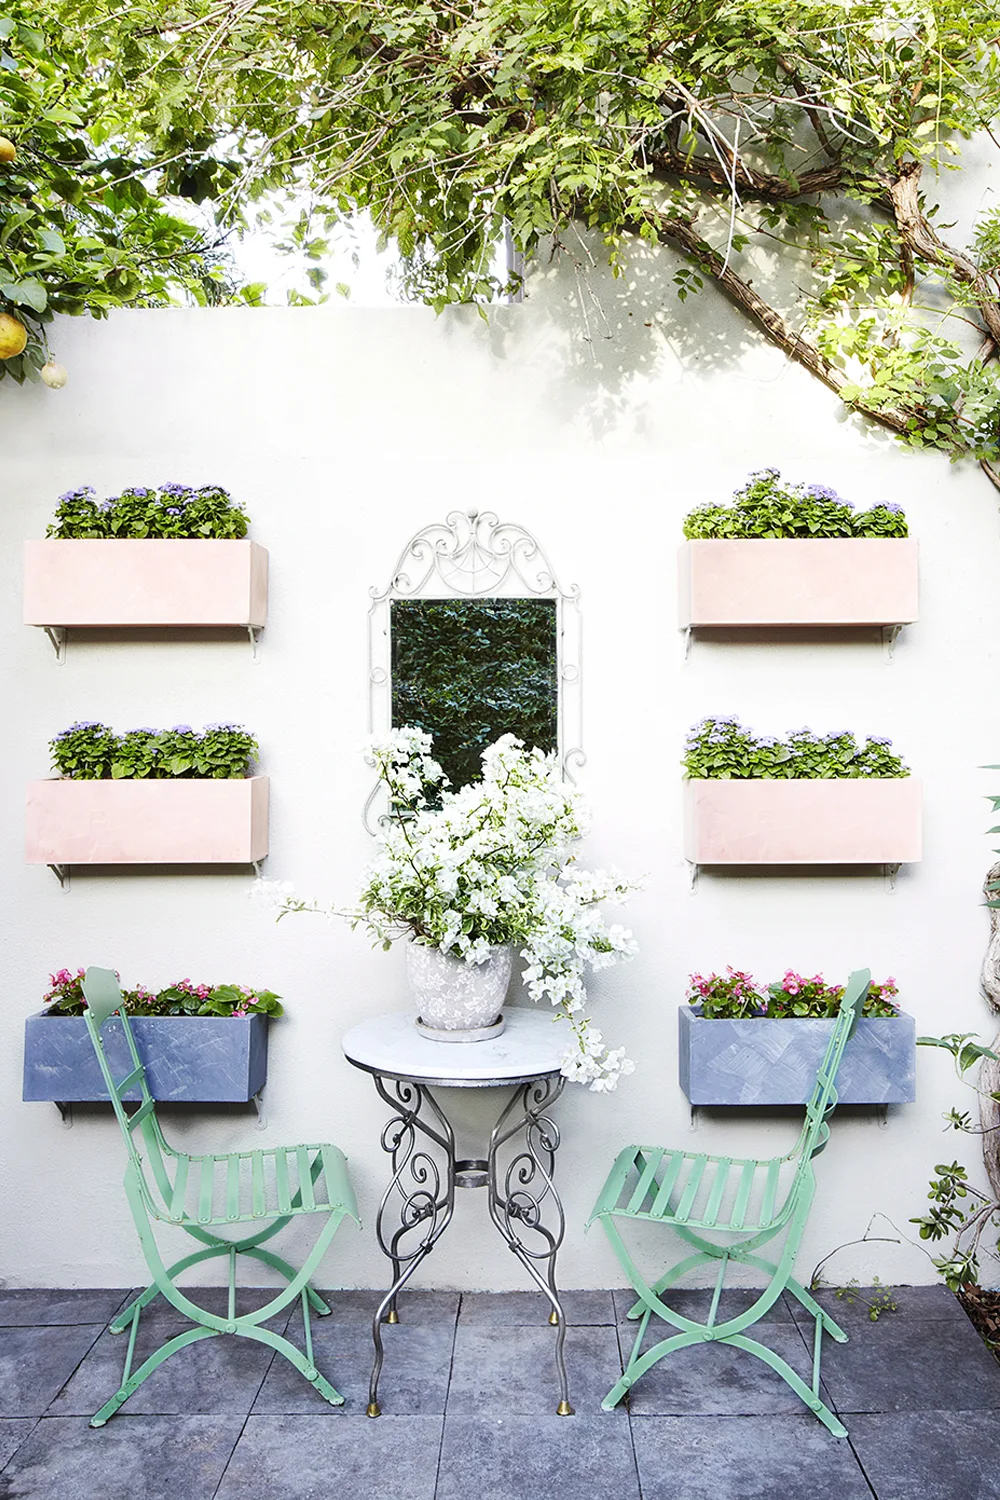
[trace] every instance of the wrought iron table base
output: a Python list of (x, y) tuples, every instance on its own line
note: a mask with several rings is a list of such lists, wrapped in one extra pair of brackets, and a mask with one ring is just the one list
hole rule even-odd
[[(488, 1158), (456, 1158), (454, 1130), (426, 1084), (374, 1073), (375, 1087), (394, 1112), (381, 1134), (382, 1146), (392, 1160), (392, 1176), (377, 1214), (376, 1233), (381, 1248), (393, 1265), (393, 1281), (374, 1314), (372, 1330), (375, 1353), (366, 1415), (379, 1417), (378, 1386), (384, 1358), (382, 1322), (398, 1323), (397, 1294), (430, 1253), (452, 1219), (456, 1188), (487, 1188), (489, 1213), (498, 1231), (551, 1304), (549, 1322), (556, 1327), (555, 1357), (560, 1393), (557, 1415), (572, 1416), (564, 1354), (566, 1323), (555, 1280), (556, 1256), (564, 1234), (564, 1213), (554, 1185), (554, 1161), (560, 1138), (558, 1128), (547, 1112), (562, 1092), (564, 1080), (558, 1073), (519, 1083), (491, 1133)], [(511, 1144), (514, 1152), (503, 1166), (500, 1154)]]

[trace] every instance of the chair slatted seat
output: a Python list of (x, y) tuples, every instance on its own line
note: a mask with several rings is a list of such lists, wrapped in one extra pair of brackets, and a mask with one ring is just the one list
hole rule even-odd
[[(830, 1139), (829, 1117), (837, 1104), (836, 1077), (847, 1044), (861, 1014), (871, 980), (868, 969), (850, 975), (826, 1051), (818, 1069), (798, 1141), (787, 1155), (760, 1160), (647, 1146), (630, 1145), (617, 1155), (587, 1225), (600, 1221), (639, 1299), (627, 1315), (641, 1324), (626, 1369), (602, 1404), (610, 1410), (655, 1363), (677, 1350), (704, 1342), (729, 1343), (759, 1357), (783, 1378), (836, 1437), (847, 1436), (846, 1429), (820, 1396), (820, 1358), (824, 1331), (841, 1343), (848, 1337), (791, 1274), (815, 1191), (814, 1161)], [(787, 1289), (814, 1318), (812, 1379), (809, 1386), (779, 1355), (744, 1334)], [(626, 1220), (659, 1224), (673, 1230), (689, 1251), (654, 1282), (643, 1277), (617, 1225)], [(701, 1323), (672, 1309), (662, 1295), (688, 1274), (714, 1262), (718, 1268), (707, 1319)], [(767, 1274), (768, 1281), (749, 1307), (734, 1317), (716, 1321), (726, 1273), (733, 1262)], [(640, 1349), (653, 1316), (678, 1331), (643, 1354)], [(786, 1231), (783, 1251), (775, 1261), (758, 1254), (760, 1248)]]
[[(86, 1023), (127, 1149), (125, 1189), (153, 1282), (109, 1325), (112, 1333), (130, 1332), (122, 1384), (91, 1419), (91, 1426), (101, 1427), (165, 1359), (192, 1342), (228, 1333), (264, 1343), (289, 1360), (330, 1404), (340, 1405), (343, 1398), (313, 1364), (311, 1311), (325, 1317), (331, 1310), (309, 1282), (345, 1216), (360, 1222), (344, 1155), (334, 1144), (310, 1144), (222, 1154), (191, 1154), (178, 1151), (164, 1137), (113, 970), (89, 968), (83, 981)], [(160, 1294), (195, 1325), (162, 1345), (133, 1373), (132, 1366), (141, 1313)], [(229, 1295), (226, 1317), (207, 1312), (188, 1297), (175, 1279), (196, 1264), (220, 1255), (228, 1258)], [(241, 1254), (279, 1272), (287, 1282), (262, 1308), (241, 1316), (236, 1313), (236, 1267)], [(327, 1216), (304, 1266), (298, 1270), (264, 1245), (295, 1217), (318, 1213)], [(202, 1246), (168, 1267), (164, 1264), (152, 1228), (153, 1221), (179, 1227)], [(110, 1073), (101, 1030), (114, 1014), (119, 1017), (133, 1068), (118, 1080)], [(305, 1353), (263, 1324), (297, 1298), (302, 1301)], [(141, 1102), (129, 1112), (124, 1096), (139, 1087)], [(237, 1227), (264, 1223), (264, 1227), (240, 1236)], [(238, 1231), (236, 1239), (213, 1233), (223, 1227)]]

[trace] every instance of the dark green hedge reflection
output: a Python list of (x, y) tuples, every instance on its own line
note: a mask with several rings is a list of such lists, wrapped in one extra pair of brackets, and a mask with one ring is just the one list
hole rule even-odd
[(397, 600), (391, 604), (392, 725), (414, 725), (434, 734), (434, 753), (456, 789), (479, 777), (481, 751), (504, 733), (512, 732), (529, 745), (548, 751), (557, 747), (557, 619), (554, 599), (496, 598), (485, 599)]

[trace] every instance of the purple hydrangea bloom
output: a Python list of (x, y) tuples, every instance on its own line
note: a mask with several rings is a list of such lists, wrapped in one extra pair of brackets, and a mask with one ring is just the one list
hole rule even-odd
[(174, 497), (186, 496), (188, 492), (188, 486), (172, 482), (161, 484), (159, 488), (162, 494)]
[(103, 512), (106, 512), (112, 509), (115, 502), (111, 499), (105, 499), (98, 503), (98, 509)]
[(89, 494), (95, 494), (94, 488), (88, 485), (79, 487), (77, 489), (66, 492), (58, 497), (61, 501), (65, 501), (82, 498)]
[(194, 733), (191, 725), (187, 724), (178, 724), (173, 726), (172, 727), (171, 732), (178, 733)]
[(183, 514), (183, 511), (181, 507), (167, 507), (165, 513), (176, 516)]

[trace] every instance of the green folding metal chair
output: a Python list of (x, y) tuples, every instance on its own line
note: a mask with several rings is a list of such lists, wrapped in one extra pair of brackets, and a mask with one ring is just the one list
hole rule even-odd
[[(177, 1351), (196, 1342), (226, 1334), (245, 1337), (267, 1345), (288, 1359), (330, 1404), (340, 1405), (344, 1399), (313, 1365), (311, 1310), (322, 1316), (332, 1311), (308, 1283), (345, 1215), (360, 1223), (343, 1153), (333, 1145), (301, 1145), (219, 1155), (189, 1155), (175, 1150), (164, 1138), (113, 971), (91, 967), (83, 980), (87, 1025), (127, 1148), (125, 1189), (153, 1282), (109, 1325), (112, 1333), (130, 1332), (120, 1389), (90, 1418), (92, 1427), (101, 1427), (156, 1368)], [(195, 1325), (166, 1342), (132, 1373), (132, 1367), (141, 1313), (159, 1293)], [(220, 1256), (228, 1257), (228, 1310), (223, 1318), (196, 1305), (176, 1283), (176, 1278), (195, 1264)], [(284, 1275), (289, 1283), (259, 1310), (236, 1315), (236, 1261), (242, 1254)], [(263, 1245), (295, 1217), (310, 1214), (328, 1215), (305, 1265), (299, 1271)], [(204, 1247), (166, 1267), (153, 1234), (153, 1220), (178, 1227)], [(101, 1029), (117, 1012), (133, 1066), (125, 1077), (114, 1079), (106, 1057)], [(296, 1298), (301, 1298), (306, 1352), (263, 1325)], [(138, 1089), (142, 1100), (131, 1113), (125, 1108), (125, 1095)], [(257, 1233), (241, 1234), (239, 1226), (273, 1220)], [(238, 1237), (228, 1239), (213, 1232), (223, 1226)]]
[[(619, 1153), (587, 1225), (600, 1220), (638, 1298), (627, 1317), (639, 1320), (638, 1333), (625, 1370), (601, 1405), (611, 1410), (655, 1363), (680, 1349), (708, 1342), (732, 1345), (760, 1358), (781, 1376), (834, 1435), (845, 1438), (847, 1430), (820, 1396), (820, 1367), (823, 1332), (844, 1343), (848, 1336), (791, 1275), (815, 1191), (814, 1160), (829, 1140), (828, 1118), (837, 1104), (836, 1079), (845, 1048), (855, 1028), (868, 991), (870, 971), (852, 973), (806, 1108), (805, 1120), (796, 1145), (786, 1156), (760, 1161), (633, 1145)], [(787, 1289), (814, 1318), (812, 1385), (808, 1384), (775, 1352), (745, 1334)], [(690, 1250), (652, 1284), (643, 1278), (617, 1227), (621, 1219), (661, 1224), (673, 1230)], [(675, 1312), (661, 1295), (693, 1270), (715, 1262), (718, 1271), (705, 1323)], [(748, 1308), (734, 1317), (716, 1321), (726, 1274), (732, 1261), (766, 1273), (770, 1279)], [(678, 1331), (640, 1353), (646, 1330), (654, 1316)], [(760, 1248), (787, 1230), (783, 1249), (776, 1261), (758, 1254)]]

